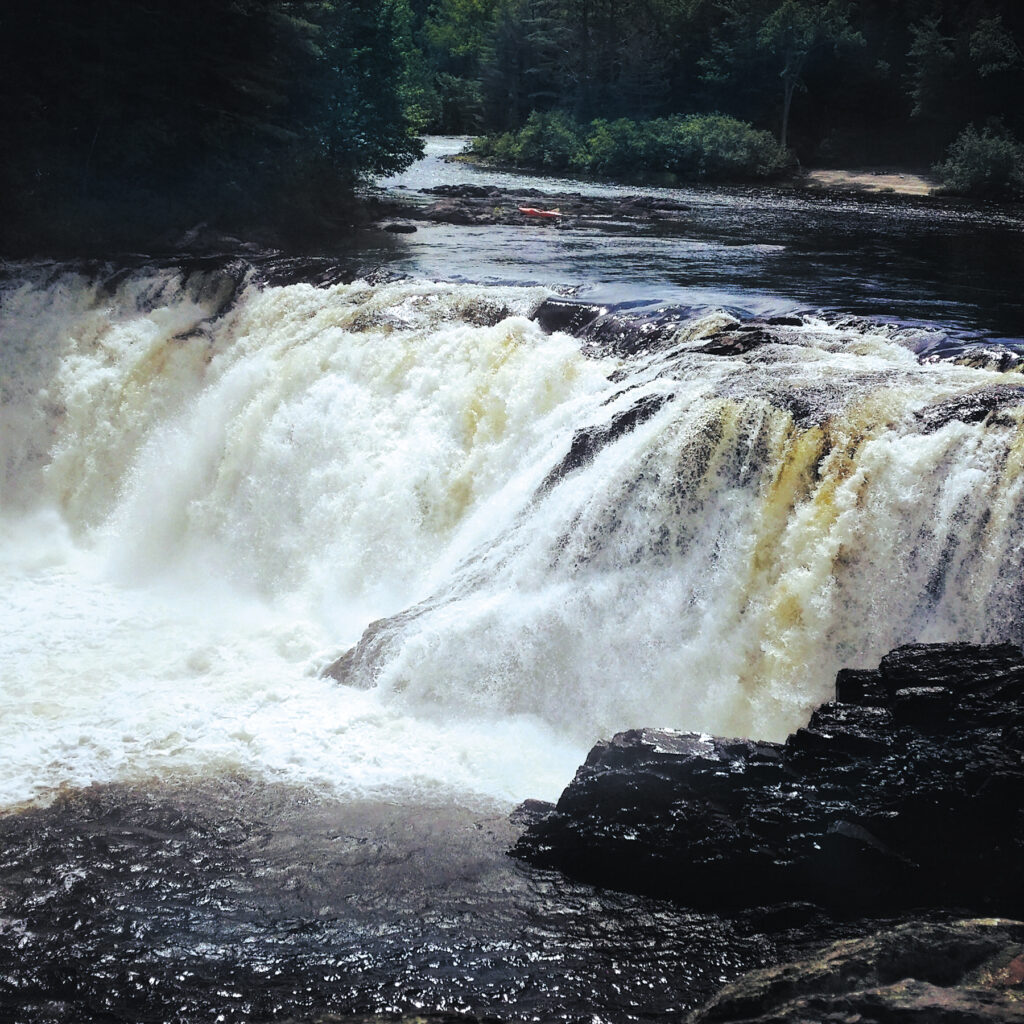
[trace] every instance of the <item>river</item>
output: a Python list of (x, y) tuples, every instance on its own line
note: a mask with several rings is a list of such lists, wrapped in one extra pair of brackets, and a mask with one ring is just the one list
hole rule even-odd
[[(507, 862), (508, 812), (524, 798), (554, 799), (596, 739), (641, 724), (778, 739), (802, 722), (842, 665), (870, 664), (900, 641), (1022, 639), (1024, 402), (1020, 375), (920, 357), (1020, 345), (1024, 334), (1021, 224), (999, 208), (817, 197), (771, 188), (675, 191), (693, 215), (682, 235), (610, 222), (605, 230), (430, 225), (401, 238), (375, 236), (337, 259), (342, 284), (278, 283), (264, 271), (277, 257), (5, 264), (2, 280), (0, 451), (0, 803), (0, 1008), (5, 1021), (308, 1020), (317, 1012), (456, 1010), (572, 1020), (619, 1020), (679, 1013), (743, 968), (771, 958), (772, 941), (714, 917), (567, 884)], [(533, 313), (553, 293), (619, 310), (684, 310), (672, 338), (634, 357), (539, 328)], [(460, 140), (433, 139), (422, 162), (379, 187), (425, 204), (424, 188), (458, 182), (508, 185), (508, 177), (442, 161)], [(700, 350), (722, 328), (780, 313), (788, 317), (758, 349), (730, 357)], [(538, 191), (617, 189), (531, 178)]]

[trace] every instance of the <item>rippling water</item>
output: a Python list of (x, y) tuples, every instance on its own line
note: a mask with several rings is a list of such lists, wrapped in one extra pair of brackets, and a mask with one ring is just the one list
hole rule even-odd
[(427, 226), (401, 243), (398, 267), (447, 280), (531, 281), (550, 286), (578, 288), (581, 295), (603, 302), (651, 300), (682, 304), (736, 307), (756, 314), (829, 309), (908, 323), (927, 324), (964, 340), (1024, 339), (1024, 304), (1018, 284), (1024, 274), (1021, 212), (995, 206), (985, 208), (928, 198), (848, 197), (749, 187), (668, 189), (630, 187), (491, 171), (443, 160), (464, 148), (465, 138), (428, 139), (426, 159), (384, 184), (425, 202), (421, 189), (463, 183), (490, 185), (505, 189), (532, 187), (544, 192), (580, 192), (612, 199), (643, 194), (664, 196), (689, 206), (680, 232), (655, 222), (638, 227), (611, 223), (603, 234), (533, 223), (520, 228)]
[[(82, 266), (31, 263), (5, 267), (0, 355), (0, 843), (0, 1018), (13, 1021), (307, 1020), (317, 1013), (467, 1009), (515, 1018), (626, 1020), (676, 1014), (743, 968), (772, 957), (771, 943), (711, 917), (575, 886), (507, 862), (511, 808), (524, 797), (554, 798), (598, 737), (642, 724), (780, 738), (828, 695), (833, 673), (910, 640), (1024, 640), (1024, 391), (1019, 374), (918, 359), (945, 344), (1021, 336), (1020, 228), (998, 212), (815, 199), (769, 190), (679, 191), (694, 213), (684, 233), (435, 227), (299, 266), (278, 257)], [(672, 327), (646, 348), (543, 331), (533, 316), (552, 290), (635, 311), (674, 304)], [(436, 139), (426, 160), (389, 186), (425, 203), (416, 190), (449, 180), (507, 181), (437, 159), (456, 142)], [(758, 313), (798, 312), (748, 351), (716, 355), (705, 343)], [(382, 264), (409, 274), (351, 276)]]

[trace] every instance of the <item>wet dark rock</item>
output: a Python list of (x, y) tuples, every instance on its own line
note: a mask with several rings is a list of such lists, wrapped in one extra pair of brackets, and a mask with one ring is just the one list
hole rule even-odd
[(931, 433), (954, 421), (973, 423), (996, 420), (1002, 410), (1024, 405), (1024, 387), (1002, 384), (985, 387), (965, 395), (959, 395), (926, 407), (917, 413), (925, 433)]
[(307, 282), (321, 288), (340, 283), (349, 283), (359, 275), (356, 267), (349, 262), (330, 257), (315, 257), (278, 255), (261, 261), (252, 268), (252, 277), (256, 283), (278, 287)]
[(947, 923), (912, 921), (861, 939), (837, 942), (801, 960), (750, 972), (724, 988), (708, 1004), (688, 1017), (689, 1024), (834, 1024), (992, 1024), (1024, 1021), (1024, 922), (1001, 920), (964, 920)]
[(606, 307), (557, 298), (549, 298), (542, 303), (533, 314), (532, 318), (545, 333), (563, 332), (577, 337), (599, 317), (608, 312)]
[(386, 223), (380, 226), (386, 232), (396, 234), (409, 234), (414, 233), (418, 230), (415, 224), (405, 221), (395, 221)]
[(540, 820), (552, 811), (555, 805), (547, 801), (532, 799), (527, 799), (515, 808), (510, 816), (510, 820), (513, 825), (523, 827), (531, 825)]
[(835, 684), (835, 692), (836, 700), (841, 703), (883, 707), (887, 705), (889, 695), (883, 686), (880, 674), (877, 670), (864, 670), (844, 668), (839, 670)]
[(453, 185), (441, 185), (424, 189), (424, 193), (453, 198), (487, 198), (501, 195), (501, 191), (498, 187), (468, 184), (455, 184)]
[(559, 464), (549, 474), (540, 487), (540, 493), (545, 493), (570, 473), (590, 463), (601, 450), (655, 415), (672, 396), (667, 394), (647, 394), (628, 409), (614, 414), (608, 424), (580, 429), (575, 432), (568, 452)]
[(617, 200), (617, 204), (620, 210), (639, 211), (666, 211), (681, 212), (690, 210), (692, 205), (654, 195), (643, 195)]
[(935, 687), (911, 687), (897, 690), (893, 698), (892, 711), (894, 721), (898, 724), (911, 726), (923, 729), (933, 727), (937, 728), (946, 723), (953, 706), (952, 692), (943, 686)]
[(1019, 648), (1012, 644), (987, 645), (981, 646), (964, 643), (949, 644), (919, 644), (903, 646), (887, 654), (880, 662), (879, 671), (882, 683), (890, 694), (907, 687), (946, 687), (961, 695), (987, 695), (1019, 701), (1024, 697), (1024, 666)]
[(692, 906), (722, 910), (806, 901), (839, 913), (855, 915), (925, 905), (969, 907), (1017, 915), (1024, 911), (1024, 757), (1024, 656), (1013, 645), (910, 645), (887, 654), (876, 671), (844, 670), (836, 680), (837, 700), (821, 705), (784, 745), (718, 738), (661, 730), (633, 730), (596, 745), (550, 814), (528, 828), (512, 851), (519, 858), (600, 885), (667, 898)]
[[(532, 317), (546, 332), (562, 331), (584, 340), (584, 354), (599, 357), (626, 357), (653, 352), (672, 344), (682, 328), (692, 323), (697, 313), (692, 307), (653, 305), (633, 309), (625, 305), (609, 308), (568, 299), (552, 298), (542, 303)], [(774, 326), (791, 326), (803, 324), (798, 318), (779, 317), (729, 326), (694, 351), (716, 355), (739, 355), (770, 343), (780, 343), (785, 341), (767, 328)], [(794, 418), (799, 420), (808, 416), (808, 410), (800, 406), (800, 398), (780, 391), (779, 404), (783, 407), (787, 401), (794, 403)]]
[(362, 280), (371, 285), (379, 285), (390, 284), (411, 279), (409, 275), (385, 266), (361, 267), (354, 276), (355, 279)]
[(376, 679), (371, 669), (383, 650), (385, 650), (394, 632), (395, 619), (401, 619), (401, 615), (394, 618), (385, 618), (372, 621), (365, 629), (358, 643), (335, 660), (323, 670), (322, 675), (345, 685), (363, 689), (370, 688)]
[(692, 319), (693, 313), (691, 309), (683, 307), (664, 307), (651, 310), (632, 311), (619, 309), (594, 319), (582, 332), (584, 354), (593, 357), (627, 357), (658, 351), (674, 341), (680, 329)]
[(518, 829), (486, 801), (436, 800), (406, 803), (394, 792), (379, 799), (338, 798), (230, 771), (176, 780), (150, 780), (61, 791), (53, 804), (0, 816), (3, 877), (0, 892), (0, 1021), (4, 1024), (104, 1024), (148, 1022), (259, 1024), (367, 1019), (392, 1020), (458, 1008), (480, 1020), (573, 1022), (597, 1018), (627, 1024), (676, 1016), (711, 997), (723, 977), (773, 962), (771, 941), (738, 932), (728, 921), (639, 898), (595, 891), (550, 874), (524, 871), (503, 854)]
[(460, 225), (487, 224), (498, 223), (497, 218), (484, 211), (454, 199), (444, 199), (430, 205), (425, 209), (425, 217), (430, 221)]
[(766, 331), (762, 325), (744, 325), (737, 328), (720, 333), (705, 344), (695, 350), (699, 352), (712, 355), (740, 355), (759, 347), (777, 340), (770, 332)]

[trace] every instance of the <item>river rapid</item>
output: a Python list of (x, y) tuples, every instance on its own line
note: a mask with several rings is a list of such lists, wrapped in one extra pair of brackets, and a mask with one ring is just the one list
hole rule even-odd
[[(70, 264), (33, 261), (3, 267), (0, 347), (0, 957), (0, 1016), (11, 1021), (314, 1020), (317, 1013), (465, 1010), (516, 1019), (619, 1020), (679, 1013), (743, 968), (770, 960), (773, 942), (732, 922), (570, 884), (507, 862), (511, 809), (525, 798), (555, 799), (597, 738), (641, 724), (780, 740), (828, 695), (837, 668), (870, 664), (902, 641), (1024, 641), (1024, 380), (1011, 367), (1024, 337), (1022, 224), (1006, 211), (734, 189), (674, 191), (693, 213), (683, 234), (609, 223), (606, 229), (429, 226), (282, 273), (274, 254)], [(610, 316), (674, 310), (672, 335), (636, 352), (540, 327), (535, 314), (551, 295), (599, 305)], [(439, 183), (508, 184), (508, 177), (442, 161), (461, 141), (431, 139), (425, 160), (380, 187), (421, 205)], [(782, 317), (764, 344), (733, 356), (704, 350), (720, 332), (766, 317)], [(612, 187), (531, 179), (532, 188), (624, 194)]]

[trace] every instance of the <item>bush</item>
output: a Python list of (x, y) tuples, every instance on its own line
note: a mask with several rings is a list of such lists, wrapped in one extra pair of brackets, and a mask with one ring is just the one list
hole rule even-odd
[(476, 140), (473, 153), (499, 163), (541, 170), (571, 170), (620, 179), (635, 179), (668, 172), (689, 180), (748, 180), (778, 176), (790, 166), (789, 156), (769, 134), (723, 114), (693, 115), (636, 122), (625, 119), (593, 121), (586, 129), (576, 124), (564, 112), (534, 113), (519, 132)]
[(517, 165), (559, 171), (578, 167), (583, 157), (579, 126), (564, 112), (538, 112), (534, 111), (516, 137), (515, 158)]
[(757, 130), (745, 123), (721, 114), (692, 115), (666, 127), (668, 169), (682, 176), (700, 179), (740, 179), (773, 177), (785, 170), (790, 163), (787, 154), (769, 132)]
[(990, 126), (980, 132), (971, 124), (960, 134), (947, 151), (947, 159), (934, 168), (946, 191), (956, 194), (982, 196), (1004, 196), (1024, 193), (1024, 146), (1003, 128)]
[(620, 119), (613, 122), (598, 119), (591, 123), (585, 151), (579, 169), (604, 177), (634, 177), (638, 172), (646, 170), (646, 155), (643, 151), (644, 146), (642, 126), (626, 119)]

